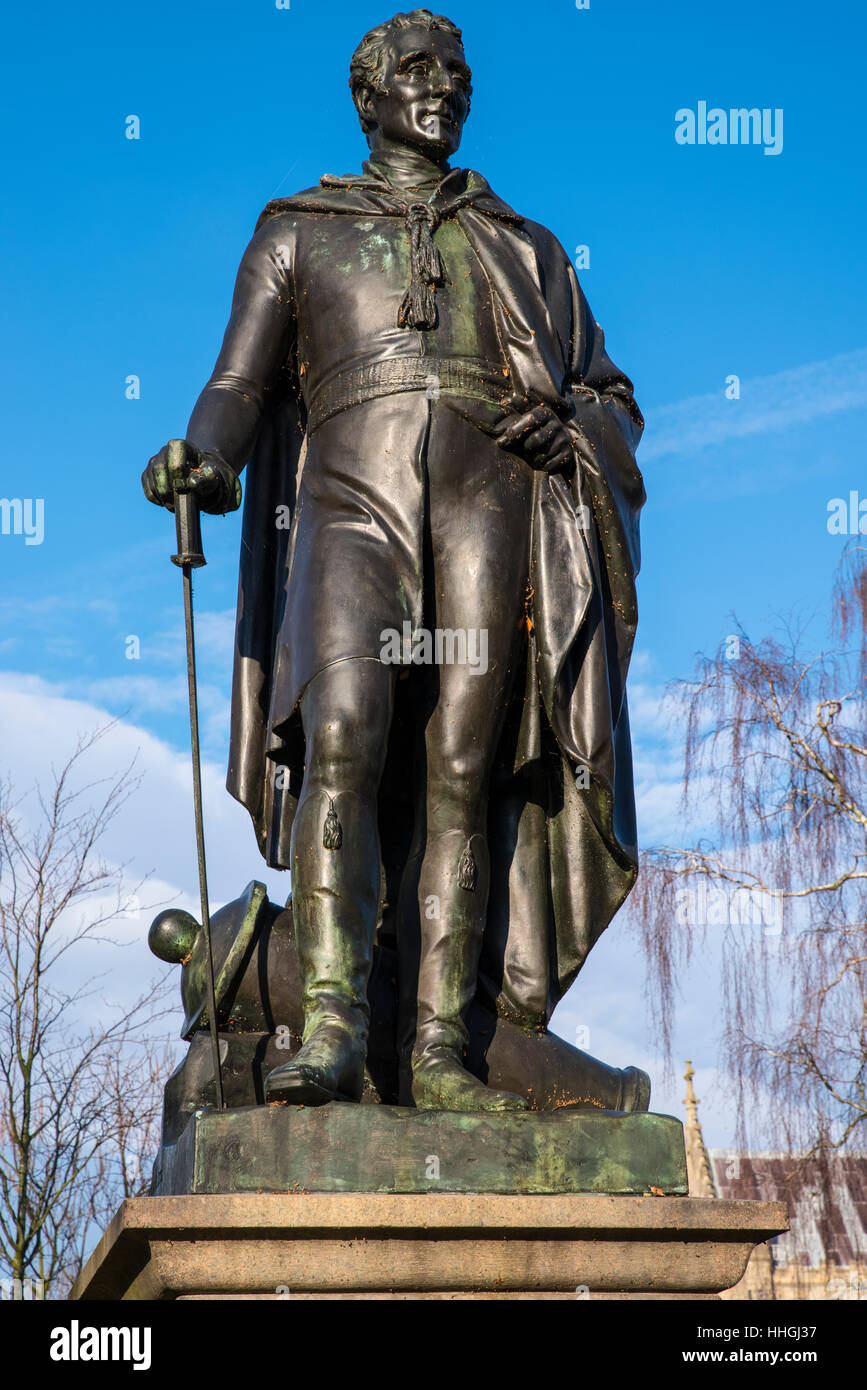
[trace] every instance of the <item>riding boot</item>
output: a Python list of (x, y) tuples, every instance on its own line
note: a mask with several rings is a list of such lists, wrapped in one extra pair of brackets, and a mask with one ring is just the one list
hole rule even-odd
[(488, 1088), (464, 1068), (464, 1060), (468, 1036), (466, 1016), (476, 992), (478, 967), (488, 896), (489, 864), (486, 840), (477, 834), (469, 839), (460, 831), (450, 831), (438, 837), (427, 849), (419, 883), (419, 903), (437, 909), (431, 916), (422, 907), (420, 924), (421, 946), (418, 974), (418, 997), (414, 1048), (412, 1052), (412, 1098), (417, 1108), (459, 1111), (503, 1111), (528, 1109), (526, 1100), (518, 1095)]
[(375, 821), (354, 791), (332, 796), (316, 790), (299, 807), (293, 832), (293, 914), (303, 990), (304, 1027), (301, 1048), (290, 1061), (270, 1072), (266, 1082), (266, 1100), (317, 1106), (333, 1100), (359, 1101), (362, 1093), (369, 1023), (367, 988), (380, 890)]

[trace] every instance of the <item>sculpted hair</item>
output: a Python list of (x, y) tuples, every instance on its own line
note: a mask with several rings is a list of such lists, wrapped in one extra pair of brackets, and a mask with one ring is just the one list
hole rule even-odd
[[(418, 9), (408, 13), (398, 13), (393, 18), (369, 31), (360, 42), (351, 59), (349, 85), (358, 110), (358, 93), (363, 87), (378, 92), (382, 90), (382, 75), (384, 64), (384, 47), (391, 32), (411, 27), (423, 27), (429, 30), (442, 30), (453, 35), (458, 42), (462, 43), (462, 30), (446, 17), (434, 14), (426, 9)], [(363, 131), (367, 134), (372, 127), (358, 112)]]

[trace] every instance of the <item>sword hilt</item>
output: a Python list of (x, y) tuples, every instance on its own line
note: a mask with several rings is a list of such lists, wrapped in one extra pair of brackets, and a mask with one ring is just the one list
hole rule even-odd
[[(199, 568), (207, 563), (203, 553), (199, 504), (193, 492), (176, 490), (174, 494), (174, 509), (176, 524), (177, 553), (171, 557), (173, 563), (180, 567), (188, 565), (192, 568)], [(175, 450), (183, 456), (185, 446), (183, 440), (171, 440), (168, 447), (170, 451)]]

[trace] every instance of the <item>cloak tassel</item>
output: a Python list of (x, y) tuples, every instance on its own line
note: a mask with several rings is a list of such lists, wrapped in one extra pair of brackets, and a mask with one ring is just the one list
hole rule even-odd
[(330, 807), (325, 819), (323, 833), (323, 847), (328, 850), (339, 850), (342, 843), (342, 828), (334, 807), (333, 799), (329, 798)]
[(475, 891), (477, 876), (477, 867), (469, 840), (466, 847), (461, 856), (458, 867), (458, 884), (461, 889), (471, 892)]

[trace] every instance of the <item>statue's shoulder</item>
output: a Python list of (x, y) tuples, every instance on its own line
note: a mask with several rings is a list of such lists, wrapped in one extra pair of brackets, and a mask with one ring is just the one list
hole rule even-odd
[(494, 191), (487, 179), (475, 169), (465, 169), (463, 173), (466, 193), (472, 196), (472, 204), (476, 210), (493, 214), (518, 224), (523, 223), (523, 218), (516, 210)]
[(545, 282), (552, 287), (561, 286), (565, 291), (566, 282), (572, 279), (574, 272), (571, 259), (558, 237), (547, 226), (526, 217), (523, 223), (523, 231), (532, 241), (537, 259), (543, 271)]
[(566, 252), (556, 235), (546, 226), (530, 218), (524, 217), (523, 222), (524, 231), (533, 239), (537, 250), (548, 260), (568, 259)]
[(547, 260), (555, 260), (559, 258), (568, 258), (561, 244), (553, 233), (542, 224), (526, 216), (496, 193), (484, 177), (475, 170), (468, 170), (466, 174), (467, 189), (475, 193), (475, 206), (482, 211), (511, 222), (533, 241), (537, 251)]
[(287, 196), (270, 200), (260, 214), (257, 229), (271, 219), (302, 214), (330, 214), (354, 211), (363, 201), (368, 182), (363, 175), (345, 176), (341, 178), (325, 175), (318, 185)]

